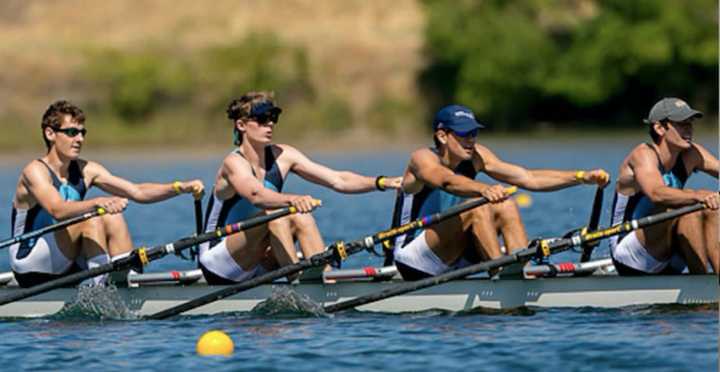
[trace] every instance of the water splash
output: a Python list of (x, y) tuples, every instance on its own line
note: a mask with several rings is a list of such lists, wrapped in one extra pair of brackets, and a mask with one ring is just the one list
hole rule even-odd
[(52, 316), (53, 319), (70, 320), (78, 319), (85, 320), (135, 320), (140, 318), (138, 314), (129, 309), (114, 285), (101, 286), (87, 285), (81, 285), (78, 289), (77, 295), (72, 302), (68, 303), (57, 313)]
[(254, 315), (268, 317), (323, 317), (328, 316), (321, 305), (313, 301), (307, 296), (294, 291), (291, 288), (283, 286), (277, 286), (273, 288), (271, 296), (267, 299), (257, 304), (250, 312)]

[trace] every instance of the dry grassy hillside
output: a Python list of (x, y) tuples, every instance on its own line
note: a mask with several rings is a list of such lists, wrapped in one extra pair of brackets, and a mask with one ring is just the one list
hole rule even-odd
[(6, 0), (0, 3), (0, 59), (3, 67), (0, 71), (0, 122), (2, 126), (36, 125), (42, 111), (53, 98), (66, 97), (82, 104), (92, 100), (93, 84), (85, 75), (86, 49), (109, 48), (130, 51), (158, 46), (191, 55), (194, 51), (214, 45), (227, 45), (252, 32), (269, 30), (288, 43), (304, 48), (308, 56), (310, 79), (318, 92), (343, 97), (350, 105), (354, 121), (361, 127), (375, 96), (387, 96), (410, 102), (416, 100), (415, 75), (421, 64), (420, 52), (422, 41), (423, 15), (415, 0), (402, 0), (390, 2), (381, 0), (259, 0), (202, 2), (185, 0), (115, 1), (72, 0), (57, 2), (34, 0)]

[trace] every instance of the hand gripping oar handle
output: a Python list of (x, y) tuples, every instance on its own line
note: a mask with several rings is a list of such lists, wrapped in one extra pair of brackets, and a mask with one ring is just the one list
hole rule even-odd
[[(230, 285), (192, 300), (148, 316), (149, 319), (165, 319), (253, 288), (263, 284), (269, 283), (275, 280), (298, 272), (308, 268), (324, 265), (337, 260), (344, 260), (349, 256), (360, 251), (372, 249), (378, 243), (439, 222), (466, 211), (487, 203), (487, 199), (483, 197), (451, 207), (444, 211), (427, 216), (395, 228), (390, 229), (347, 243), (340, 241), (331, 244), (324, 252), (314, 255), (309, 258), (242, 282), (237, 284)], [(510, 195), (516, 191), (516, 187), (506, 188), (506, 194)]]
[(676, 218), (683, 215), (704, 209), (706, 205), (699, 203), (693, 205), (645, 217), (618, 225), (573, 237), (554, 240), (540, 240), (536, 246), (526, 248), (496, 259), (480, 263), (432, 277), (413, 282), (403, 283), (379, 292), (326, 306), (324, 311), (331, 313), (359, 306), (422, 289), (463, 278), (469, 275), (485, 272), (515, 263), (528, 261), (540, 253), (546, 256), (564, 251), (574, 246), (592, 242)]
[(48, 233), (53, 232), (98, 216), (106, 214), (105, 209), (99, 208), (91, 212), (88, 212), (78, 216), (74, 217), (68, 219), (46, 227), (11, 238), (4, 241), (0, 242), (0, 248), (5, 248), (19, 242), (37, 237)]
[(223, 227), (217, 230), (181, 239), (166, 245), (160, 245), (148, 248), (142, 247), (133, 250), (129, 255), (100, 266), (87, 270), (75, 273), (28, 288), (19, 290), (6, 296), (0, 297), (0, 305), (6, 304), (34, 296), (61, 287), (74, 285), (82, 281), (99, 275), (146, 265), (151, 261), (172, 253), (178, 252), (198, 244), (230, 235), (262, 225), (271, 221), (297, 212), (296, 207), (289, 207)]

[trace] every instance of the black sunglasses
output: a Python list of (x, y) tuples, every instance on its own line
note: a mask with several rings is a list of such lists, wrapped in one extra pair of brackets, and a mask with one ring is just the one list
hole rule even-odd
[(82, 134), (84, 138), (85, 137), (87, 133), (87, 129), (83, 128), (81, 129), (72, 127), (70, 128), (59, 128), (51, 127), (54, 132), (60, 132), (72, 138), (76, 137), (78, 134)]
[(250, 117), (258, 123), (262, 125), (266, 125), (267, 123), (272, 122), (276, 124), (278, 123), (280, 113), (275, 111), (269, 111), (271, 112), (267, 112)]
[(479, 133), (479, 129), (476, 129), (478, 128), (467, 131), (461, 131), (446, 129), (446, 132), (451, 132), (455, 134), (457, 136), (463, 138), (468, 138), (477, 137)]

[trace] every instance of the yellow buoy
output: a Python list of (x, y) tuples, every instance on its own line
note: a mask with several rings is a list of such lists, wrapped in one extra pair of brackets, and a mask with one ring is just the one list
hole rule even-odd
[(531, 206), (533, 202), (532, 198), (529, 194), (523, 193), (516, 195), (515, 199), (519, 207), (524, 208)]
[(196, 351), (199, 355), (206, 356), (212, 356), (217, 355), (228, 356), (232, 355), (234, 348), (234, 344), (231, 338), (224, 332), (217, 330), (213, 330), (205, 333), (198, 339), (196, 346)]

